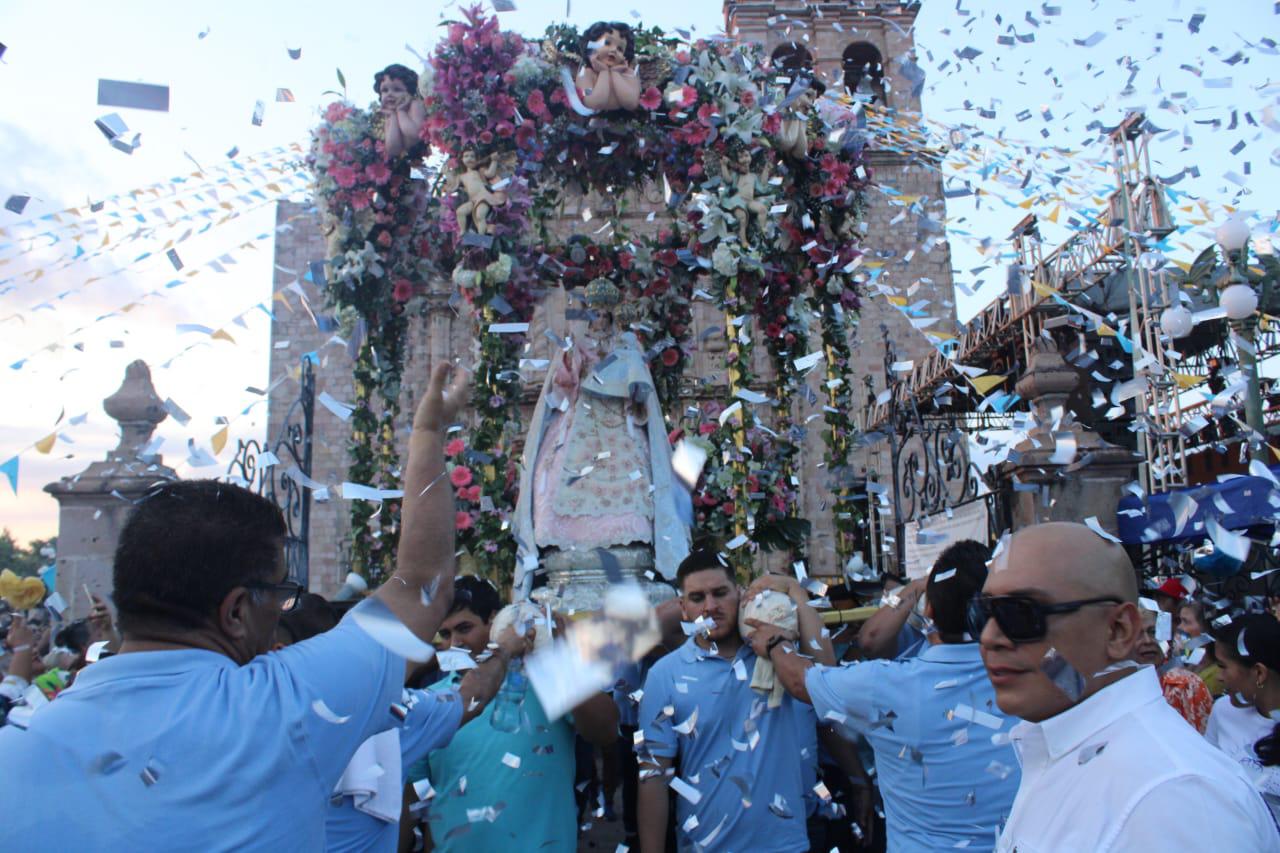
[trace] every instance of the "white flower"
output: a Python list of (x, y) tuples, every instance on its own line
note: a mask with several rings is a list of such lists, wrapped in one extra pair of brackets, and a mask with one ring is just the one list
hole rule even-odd
[(494, 284), (501, 284), (507, 282), (510, 278), (513, 266), (513, 258), (509, 255), (504, 253), (486, 267), (484, 273), (486, 280)]
[(713, 252), (712, 261), (712, 266), (717, 273), (725, 277), (732, 277), (738, 273), (739, 259), (727, 243), (721, 242)]

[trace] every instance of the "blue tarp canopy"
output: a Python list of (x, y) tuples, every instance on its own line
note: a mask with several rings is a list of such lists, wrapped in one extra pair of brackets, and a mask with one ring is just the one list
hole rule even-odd
[[(1264, 477), (1246, 475), (1234, 476), (1216, 483), (1151, 495), (1145, 500), (1129, 493), (1119, 502), (1117, 522), (1119, 537), (1126, 544), (1204, 540), (1208, 535), (1205, 525), (1206, 520), (1215, 518), (1224, 529), (1235, 529), (1274, 524), (1280, 514), (1280, 490), (1273, 481)], [(1280, 465), (1269, 469), (1274, 476), (1280, 475)]]

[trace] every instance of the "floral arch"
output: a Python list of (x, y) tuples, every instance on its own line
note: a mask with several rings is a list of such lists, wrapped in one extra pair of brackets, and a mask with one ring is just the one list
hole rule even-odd
[[(388, 158), (379, 109), (333, 103), (315, 133), (309, 162), (330, 245), (326, 291), (357, 354), (350, 480), (391, 490), (399, 480), (395, 438), (407, 317), (421, 308), (427, 281), (448, 278), (476, 313), (480, 356), (474, 372), (475, 426), (450, 441), (451, 475), (459, 496), (459, 543), (491, 579), (509, 582), (516, 551), (509, 529), (518, 478), (513, 450), (522, 435), (519, 361), (534, 308), (550, 286), (575, 291), (595, 279), (608, 278), (644, 311), (632, 327), (643, 343), (673, 439), (699, 443), (709, 456), (694, 488), (695, 527), (727, 544), (726, 554), (745, 575), (757, 549), (803, 552), (809, 523), (797, 516), (795, 495), (797, 444), (807, 426), (793, 417), (809, 371), (822, 370), (824, 462), (841, 561), (857, 548), (850, 467), (852, 384), (847, 372), (849, 339), (859, 306), (861, 212), (868, 175), (856, 119), (802, 70), (776, 66), (756, 44), (680, 40), (654, 28), (630, 28), (637, 85), (631, 102), (592, 110), (574, 79), (600, 44), (567, 25), (552, 26), (540, 40), (505, 31), (476, 7), (448, 26), (420, 82), (421, 131), (408, 153)], [(689, 314), (696, 299), (709, 299), (724, 316), (727, 385), (718, 401), (680, 409), (694, 341)], [(390, 571), (399, 508), (389, 499), (378, 505), (352, 502), (352, 567), (376, 580)], [(584, 194), (607, 198), (605, 237), (560, 238), (553, 226), (566, 199)], [(756, 346), (766, 348), (775, 377), (765, 389), (751, 367)], [(645, 191), (660, 199), (639, 228), (625, 214)], [(768, 423), (755, 412), (772, 409)]]

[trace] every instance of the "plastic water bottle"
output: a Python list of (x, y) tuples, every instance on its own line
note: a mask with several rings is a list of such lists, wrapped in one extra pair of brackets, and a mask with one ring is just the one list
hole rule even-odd
[(505, 678), (495, 698), (491, 721), (492, 727), (500, 731), (511, 733), (520, 731), (522, 719), (522, 708), (528, 688), (528, 680), (523, 671), (523, 659), (517, 658), (510, 661)]

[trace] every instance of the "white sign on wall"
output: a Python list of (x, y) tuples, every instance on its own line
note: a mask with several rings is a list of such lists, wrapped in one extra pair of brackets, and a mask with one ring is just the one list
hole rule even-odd
[(927, 576), (938, 556), (953, 543), (967, 539), (989, 544), (987, 502), (981, 498), (955, 508), (949, 519), (944, 512), (927, 518), (923, 526), (919, 521), (912, 521), (905, 524), (904, 538), (905, 574), (913, 579)]

